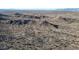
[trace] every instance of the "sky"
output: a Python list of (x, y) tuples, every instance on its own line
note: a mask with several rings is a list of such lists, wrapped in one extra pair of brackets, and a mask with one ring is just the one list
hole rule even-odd
[(0, 9), (50, 9), (63, 8), (79, 8), (79, 1), (77, 0), (0, 0)]

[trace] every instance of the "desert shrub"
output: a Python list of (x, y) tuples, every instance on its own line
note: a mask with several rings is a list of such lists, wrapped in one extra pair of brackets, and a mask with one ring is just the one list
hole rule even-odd
[(33, 18), (37, 19), (41, 19), (41, 17), (40, 16), (36, 16)]
[(13, 20), (9, 20), (11, 21), (8, 21), (8, 24), (13, 24)]
[(24, 20), (23, 24), (27, 24), (32, 20)]
[(12, 23), (19, 25), (23, 24), (22, 23), (22, 21), (20, 20), (14, 20), (14, 22)]
[(0, 50), (6, 50), (10, 48), (6, 45), (7, 44), (2, 43), (0, 43)]
[(17, 38), (13, 37), (15, 36), (10, 35), (6, 34), (8, 35), (0, 35), (0, 41), (9, 41)]
[(7, 18), (1, 17), (0, 16), (0, 20), (9, 20)]
[(8, 24), (18, 25), (27, 24), (31, 21), (33, 20), (10, 20), (9, 22), (8, 20)]
[(12, 20), (8, 21), (8, 24), (19, 25), (23, 24), (22, 23), (22, 21), (20, 20)]
[(28, 18), (33, 18), (35, 17), (31, 15), (27, 15)]
[(0, 35), (0, 41), (3, 41), (8, 39), (7, 35)]

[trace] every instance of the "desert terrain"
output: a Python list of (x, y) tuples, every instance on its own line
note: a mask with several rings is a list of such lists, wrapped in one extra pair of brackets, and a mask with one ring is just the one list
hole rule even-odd
[(79, 48), (79, 12), (62, 12), (64, 11), (58, 12), (53, 11), (51, 12), (26, 12), (22, 13), (18, 12), (3, 12), (1, 13), (0, 11), (0, 50), (78, 50)]

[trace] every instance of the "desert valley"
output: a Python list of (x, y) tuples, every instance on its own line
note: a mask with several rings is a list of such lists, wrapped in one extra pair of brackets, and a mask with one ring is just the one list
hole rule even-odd
[(0, 50), (76, 50), (74, 49), (78, 50), (79, 48), (79, 12), (70, 12), (70, 11), (68, 12), (60, 11), (56, 12), (58, 11), (44, 12), (43, 11), (37, 12), (34, 11), (30, 12), (25, 11), (23, 12), (11, 12), (7, 11), (9, 12), (0, 12)]

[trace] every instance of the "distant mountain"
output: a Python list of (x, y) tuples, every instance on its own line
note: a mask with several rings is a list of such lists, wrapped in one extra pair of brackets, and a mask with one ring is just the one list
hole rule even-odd
[(24, 9), (26, 10), (13, 9), (0, 9), (0, 13), (5, 12), (21, 12), (19, 13), (28, 12), (34, 12), (38, 13), (39, 12), (43, 13), (46, 12), (59, 11), (70, 11), (75, 12), (79, 12), (79, 8), (63, 8), (59, 9), (60, 8), (56, 9), (50, 9), (46, 10), (48, 9), (44, 10), (38, 10), (40, 9), (36, 10), (28, 10)]
[(20, 10), (20, 12), (25, 10), (13, 9), (0, 9), (0, 13), (3, 12), (19, 12)]
[(57, 9), (53, 11), (67, 11), (78, 12), (79, 10), (79, 8), (65, 8), (61, 9)]
[(10, 12), (14, 12), (25, 13), (25, 12), (30, 13), (28, 12), (33, 13), (39, 13), (37, 12), (41, 13), (52, 12), (54, 10), (38, 10), (40, 9), (36, 10), (31, 10), (23, 9), (25, 10), (15, 9), (0, 9), (0, 13), (7, 12), (7, 13)]

